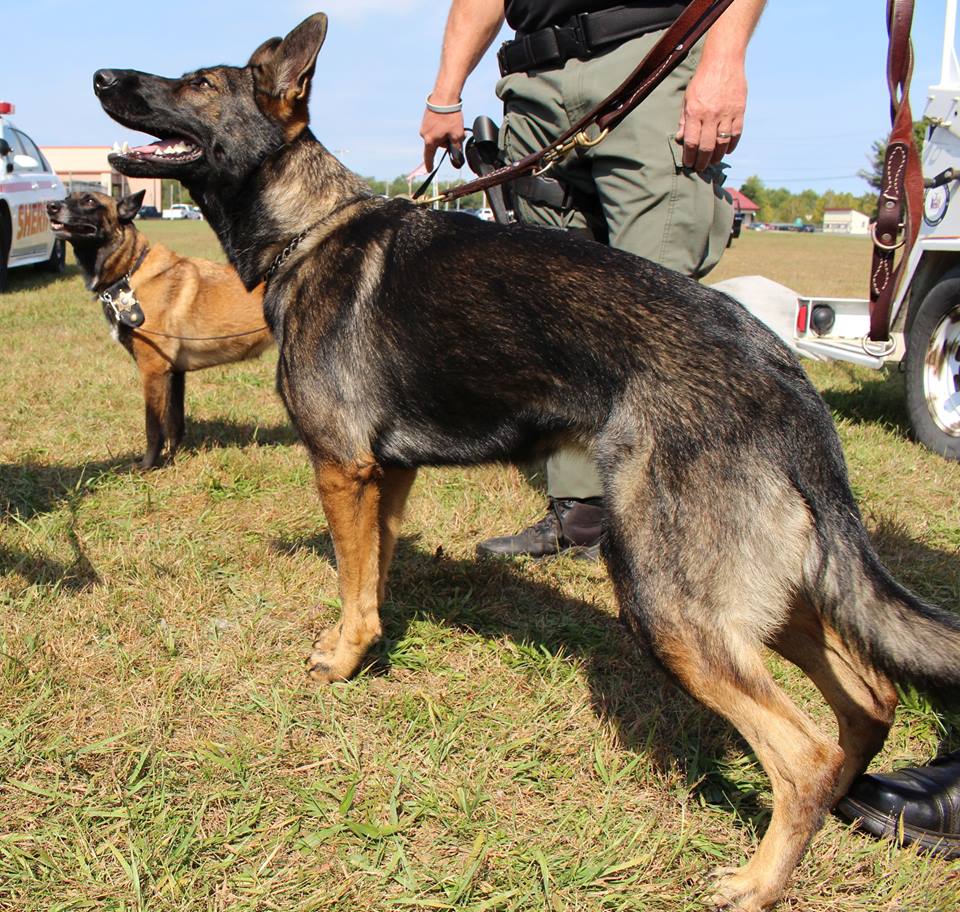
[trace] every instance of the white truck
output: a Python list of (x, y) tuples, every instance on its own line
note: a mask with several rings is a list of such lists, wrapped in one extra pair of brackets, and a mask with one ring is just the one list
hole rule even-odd
[(180, 203), (176, 203), (167, 208), (162, 210), (161, 217), (166, 220), (202, 219), (202, 215), (198, 207), (191, 205)]
[[(955, 48), (958, 0), (947, 0), (940, 82), (930, 87), (925, 114), (931, 124), (922, 149), (922, 166), (926, 189), (920, 230), (893, 295), (889, 321), (890, 341), (881, 344), (869, 340), (869, 300), (826, 298), (800, 295), (759, 277), (742, 277), (717, 284), (754, 313), (771, 324), (797, 353), (819, 360), (837, 359), (879, 370), (888, 363), (904, 363), (908, 414), (916, 437), (925, 446), (951, 460), (960, 460), (960, 203), (952, 197), (960, 191), (960, 69)], [(792, 309), (792, 326), (783, 316)]]
[(46, 203), (65, 197), (64, 186), (34, 142), (24, 133), (15, 127), (9, 116), (15, 112), (13, 104), (0, 100), (0, 294), (7, 289), (9, 268), (42, 263), (55, 272), (62, 272), (65, 264), (65, 241), (54, 238), (46, 213)]

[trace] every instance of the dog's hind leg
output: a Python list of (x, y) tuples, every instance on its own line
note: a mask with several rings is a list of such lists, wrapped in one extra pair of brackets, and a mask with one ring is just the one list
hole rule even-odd
[(838, 723), (839, 743), (844, 753), (844, 764), (834, 797), (834, 802), (845, 794), (855, 778), (865, 771), (871, 760), (882, 747), (893, 719), (898, 699), (893, 683), (881, 672), (870, 667), (844, 644), (837, 633), (801, 595), (797, 597), (789, 622), (778, 633), (770, 645), (785, 658), (803, 670), (814, 682), (835, 713)]
[(384, 473), (374, 459), (370, 458), (345, 465), (317, 460), (314, 467), (317, 485), (335, 549), (343, 614), (338, 625), (324, 632), (314, 644), (314, 650), (308, 658), (308, 672), (317, 681), (328, 682), (347, 679), (356, 671), (369, 648), (381, 635), (379, 612), (380, 577), (381, 489)]
[[(617, 475), (609, 486), (611, 510), (607, 546), (608, 561), (625, 623), (648, 643), (657, 657), (694, 698), (729, 721), (749, 743), (771, 782), (773, 797), (771, 822), (748, 864), (716, 881), (714, 908), (761, 912), (777, 902), (806, 847), (829, 808), (843, 764), (843, 752), (779, 687), (765, 664), (765, 640), (789, 618), (790, 596), (801, 578), (802, 561), (809, 539), (809, 517), (789, 488), (747, 461), (743, 479), (735, 472), (710, 502), (690, 499), (654, 475), (634, 480)], [(706, 463), (680, 484), (699, 490), (731, 469)]]
[(800, 711), (775, 682), (765, 666), (759, 644), (732, 640), (730, 628), (702, 629), (687, 627), (684, 608), (677, 604), (676, 610), (658, 614), (676, 619), (659, 632), (647, 630), (656, 653), (692, 695), (733, 724), (751, 746), (771, 781), (773, 792), (772, 820), (753, 858), (744, 866), (718, 880), (712, 901), (715, 908), (757, 912), (770, 908), (781, 896), (789, 878), (828, 809), (843, 762), (842, 752)]
[(181, 371), (173, 371), (170, 376), (170, 387), (166, 413), (164, 417), (164, 433), (167, 440), (169, 457), (173, 457), (181, 444), (185, 433), (185, 410), (184, 406), (185, 394), (185, 373)]

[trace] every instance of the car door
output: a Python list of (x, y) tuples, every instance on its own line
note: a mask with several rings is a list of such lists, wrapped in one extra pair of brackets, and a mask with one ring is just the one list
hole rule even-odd
[(11, 243), (9, 257), (11, 263), (28, 256), (32, 242), (30, 233), (27, 229), (31, 211), (31, 205), (38, 202), (37, 186), (32, 174), (14, 161), (18, 157), (26, 154), (18, 132), (8, 125), (4, 132), (4, 137), (10, 147), (10, 153), (6, 158), (7, 163), (0, 187), (10, 210), (11, 226)]
[(44, 258), (50, 254), (54, 241), (46, 211), (46, 201), (63, 197), (62, 185), (33, 141), (21, 131), (12, 128), (12, 133), (23, 154), (33, 160), (33, 165), (14, 163), (14, 176), (22, 188), (23, 197), (13, 223), (14, 244), (17, 256), (28, 258)]

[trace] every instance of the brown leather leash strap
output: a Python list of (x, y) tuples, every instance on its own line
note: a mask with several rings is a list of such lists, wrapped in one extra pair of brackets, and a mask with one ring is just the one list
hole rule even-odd
[(172, 334), (151, 330), (146, 330), (139, 327), (131, 330), (132, 334), (139, 335), (153, 336), (185, 341), (217, 341), (228, 340), (247, 336), (269, 331), (269, 328), (265, 323), (257, 328), (241, 332), (224, 335), (201, 337), (184, 336)]
[[(889, 339), (889, 322), (892, 299), (918, 233), (923, 199), (923, 180), (919, 154), (914, 138), (912, 113), (909, 102), (909, 91), (913, 65), (913, 52), (910, 35), (914, 4), (913, 0), (887, 0), (887, 19), (889, 42), (887, 74), (890, 95), (892, 129), (887, 147), (878, 202), (878, 215), (873, 231), (874, 246), (870, 280), (870, 322), (869, 339), (882, 343)], [(903, 252), (898, 263), (894, 263), (896, 251), (902, 247)]]
[[(515, 162), (470, 182), (450, 189), (435, 197), (417, 200), (421, 204), (452, 201), (478, 191), (487, 189), (531, 172), (542, 173), (575, 149), (595, 146), (657, 87), (676, 66), (680, 64), (692, 48), (724, 12), (734, 0), (692, 0), (676, 20), (665, 32), (637, 67), (616, 90), (553, 142)], [(599, 129), (599, 134), (589, 137), (586, 130), (594, 126)]]

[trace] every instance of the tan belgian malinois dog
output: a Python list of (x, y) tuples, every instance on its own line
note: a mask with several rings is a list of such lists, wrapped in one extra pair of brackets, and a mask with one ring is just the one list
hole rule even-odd
[(98, 192), (74, 192), (63, 200), (46, 204), (52, 228), (57, 236), (70, 241), (89, 288), (99, 296), (115, 339), (132, 355), (141, 376), (145, 404), (146, 450), (140, 464), (146, 470), (160, 464), (165, 442), (169, 459), (173, 457), (183, 438), (185, 429), (184, 402), (186, 372), (256, 357), (269, 347), (273, 340), (263, 318), (261, 286), (247, 291), (232, 266), (181, 256), (161, 244), (150, 244), (133, 222), (144, 197), (143, 191), (118, 201)]
[[(466, 216), (378, 198), (317, 141), (308, 126), (308, 95), (328, 20), (317, 13), (284, 37), (267, 40), (243, 67), (215, 66), (170, 79), (131, 70), (100, 70), (93, 82), (104, 109), (121, 123), (162, 140), (110, 158), (125, 175), (180, 178), (205, 213), (249, 289), (266, 280), (265, 313), (280, 345), (278, 389), (309, 452), (336, 552), (343, 606), (342, 619), (315, 642), (309, 670), (321, 682), (352, 676), (381, 631), (379, 611), (405, 501), (418, 466), (517, 459), (573, 441), (589, 448), (601, 474), (608, 517), (604, 551), (625, 624), (691, 694), (735, 725), (752, 747), (773, 783), (773, 818), (752, 860), (717, 881), (713, 906), (755, 912), (773, 906), (825, 814), (881, 748), (898, 703), (893, 681), (914, 681), (927, 690), (960, 686), (960, 619), (919, 600), (892, 579), (871, 546), (847, 480), (843, 454), (829, 412), (794, 357), (775, 335), (730, 298), (641, 258), (555, 231), (494, 225)], [(763, 660), (769, 646), (808, 673), (838, 716), (839, 741), (822, 732), (780, 687)]]

